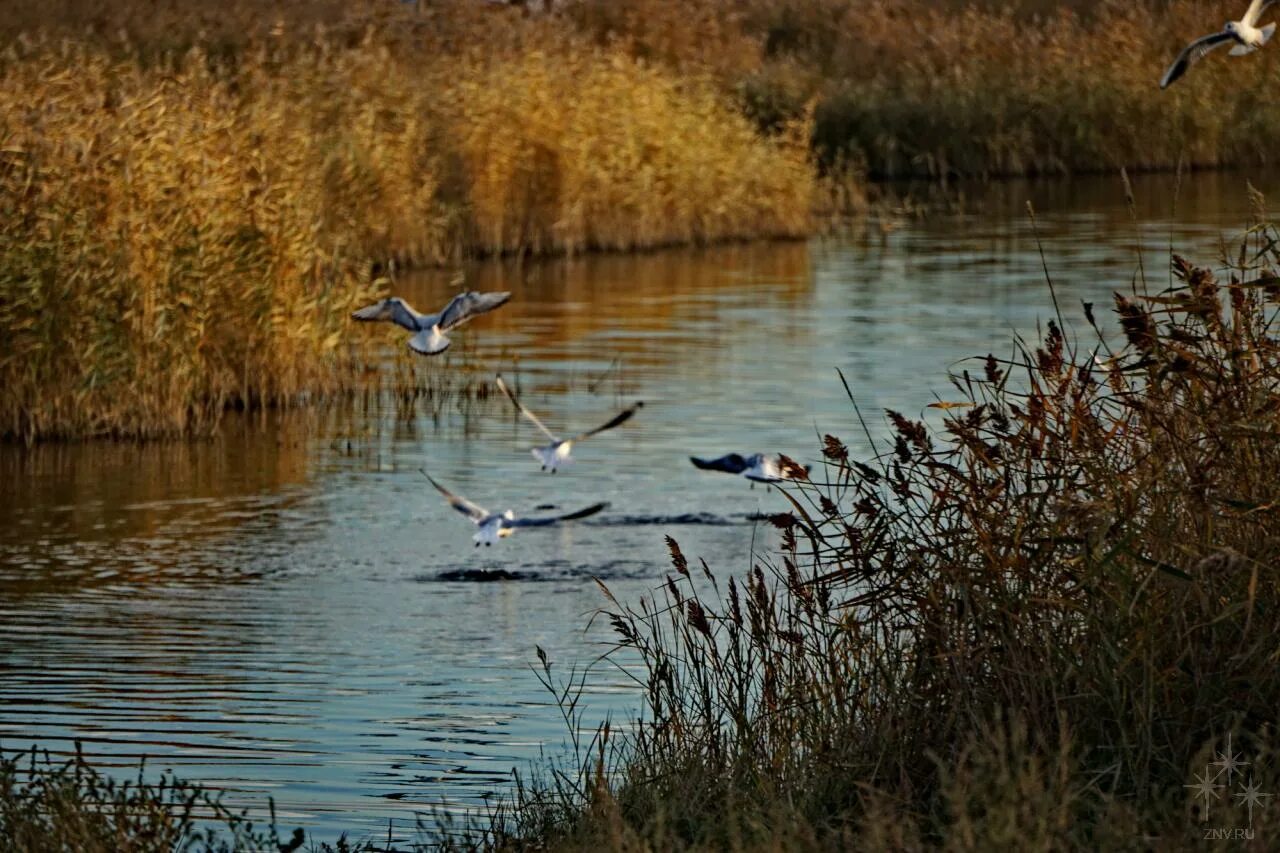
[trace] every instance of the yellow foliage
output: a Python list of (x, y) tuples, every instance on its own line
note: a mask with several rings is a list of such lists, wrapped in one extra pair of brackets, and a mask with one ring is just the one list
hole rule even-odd
[(56, 52), (35, 52), (7, 64), (0, 92), (0, 135), (4, 159), (0, 177), (0, 376), (0, 434), (27, 439), (95, 435), (137, 436), (207, 429), (226, 406), (288, 402), (337, 387), (336, 333), (362, 293), (347, 255), (318, 233), (316, 213), (325, 205), (321, 186), (308, 179), (304, 128), (250, 133), (251, 108), (233, 87), (211, 75), (198, 53), (167, 74), (152, 73), (81, 47), (64, 46)]
[(800, 236), (807, 233), (814, 181), (803, 131), (793, 140), (764, 141), (746, 119), (728, 107), (710, 82), (697, 77), (677, 81), (668, 74), (620, 54), (594, 53), (558, 56), (535, 52), (491, 65), (473, 61), (459, 67), (461, 82), (450, 93), (453, 137), (468, 179), (471, 222), (477, 243), (492, 251), (620, 249), (746, 237)]
[(341, 349), (347, 314), (368, 292), (367, 272), (376, 261), (441, 262), (475, 254), (569, 252), (808, 233), (815, 184), (803, 118), (787, 134), (764, 138), (703, 75), (678, 75), (614, 49), (576, 41), (534, 20), (482, 42), (482, 28), (493, 21), (473, 6), (436, 8), (425, 30), (418, 18), (397, 18), (395, 27), (374, 17), (312, 29), (279, 21), (230, 43), (201, 36), (177, 53), (159, 46), (165, 37), (182, 46), (191, 33), (151, 31), (146, 42), (105, 36), (19, 38), (0, 57), (0, 382), (0, 435), (30, 441), (49, 437), (144, 436), (208, 430), (228, 405), (282, 405), (356, 382)]

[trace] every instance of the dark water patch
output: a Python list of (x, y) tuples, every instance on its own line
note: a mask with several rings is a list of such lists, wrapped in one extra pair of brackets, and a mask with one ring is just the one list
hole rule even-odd
[(464, 569), (442, 572), (436, 575), (420, 577), (416, 580), (425, 581), (463, 582), (486, 583), (504, 581), (533, 580), (542, 579), (536, 573), (498, 569)]
[(741, 514), (724, 516), (706, 512), (692, 512), (690, 513), (646, 515), (642, 514), (608, 516), (584, 523), (590, 526), (625, 526), (629, 527), (644, 526), (713, 526), (726, 527), (739, 525), (750, 519), (750, 514)]
[(618, 560), (589, 563), (578, 563), (562, 560), (551, 560), (533, 564), (514, 565), (510, 568), (475, 568), (448, 570), (434, 574), (424, 574), (414, 577), (415, 582), (426, 583), (455, 582), (486, 583), (519, 581), (528, 582), (580, 581), (596, 578), (607, 580), (630, 579), (652, 575), (653, 563), (641, 560)]

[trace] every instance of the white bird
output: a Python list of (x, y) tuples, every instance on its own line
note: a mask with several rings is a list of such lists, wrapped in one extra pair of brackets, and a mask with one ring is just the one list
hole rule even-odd
[(455, 296), (438, 314), (420, 314), (399, 297), (390, 297), (353, 313), (351, 318), (361, 321), (390, 321), (414, 333), (407, 345), (414, 351), (423, 355), (436, 355), (448, 348), (452, 341), (444, 333), (465, 323), (474, 317), (498, 308), (510, 299), (511, 292), (495, 292), (483, 293), (468, 291)]
[(1188, 45), (1168, 68), (1160, 82), (1161, 89), (1166, 88), (1181, 77), (1195, 64), (1217, 48), (1229, 42), (1235, 42), (1229, 55), (1238, 56), (1250, 53), (1266, 44), (1272, 37), (1277, 26), (1273, 23), (1261, 28), (1257, 27), (1258, 20), (1266, 9), (1277, 0), (1253, 0), (1241, 20), (1226, 23), (1222, 31), (1201, 38)]
[(741, 475), (754, 482), (773, 483), (802, 478), (802, 473), (807, 476), (809, 468), (785, 463), (781, 457), (757, 453), (747, 456), (735, 452), (715, 459), (704, 459), (697, 457), (690, 457), (691, 462), (700, 469)]
[(642, 401), (637, 402), (617, 415), (605, 424), (589, 431), (567, 438), (561, 438), (550, 431), (538, 418), (525, 408), (499, 375), (496, 379), (496, 383), (501, 391), (509, 398), (519, 413), (527, 419), (551, 440), (552, 444), (531, 448), (531, 455), (540, 462), (543, 471), (549, 471), (554, 474), (559, 467), (568, 465), (573, 461), (570, 456), (573, 444), (592, 436), (618, 426), (630, 419), (643, 405)]
[(482, 544), (490, 546), (501, 539), (510, 536), (517, 528), (551, 526), (561, 522), (581, 519), (597, 514), (609, 506), (607, 502), (598, 503), (572, 513), (560, 516), (536, 518), (516, 518), (512, 510), (500, 514), (491, 512), (448, 490), (423, 470), (422, 472), (454, 509), (465, 515), (479, 528), (472, 538), (477, 548)]

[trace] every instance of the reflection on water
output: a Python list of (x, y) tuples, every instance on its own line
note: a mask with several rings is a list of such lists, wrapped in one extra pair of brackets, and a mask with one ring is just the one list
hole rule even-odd
[[(880, 240), (836, 240), (475, 267), (471, 286), (515, 291), (511, 304), (459, 331), (447, 366), (409, 362), (413, 369), (486, 379), (499, 369), (519, 383), (526, 401), (556, 430), (599, 423), (636, 398), (647, 404), (632, 422), (577, 449), (578, 464), (554, 477), (540, 474), (527, 450), (539, 437), (498, 398), (435, 407), (438, 418), (411, 418), (395, 399), (229, 422), (210, 442), (0, 448), (0, 743), (9, 750), (37, 743), (63, 753), (79, 738), (91, 758), (124, 767), (139, 759), (227, 788), (243, 803), (275, 796), (282, 821), (303, 823), (328, 838), (344, 828), (385, 834), (388, 816), (405, 826), (424, 805), (473, 806), (508, 783), (510, 771), (563, 742), (558, 717), (527, 667), (536, 643), (562, 664), (589, 659), (603, 634), (584, 627), (602, 599), (591, 577), (602, 577), (620, 597), (634, 598), (660, 582), (667, 562), (663, 533), (723, 571), (743, 569), (751, 549), (774, 541), (755, 515), (785, 508), (777, 494), (692, 468), (685, 457), (768, 450), (815, 462), (818, 432), (835, 432), (857, 448), (861, 437), (835, 368), (843, 368), (865, 413), (889, 407), (915, 414), (947, 390), (944, 371), (964, 357), (1008, 350), (1013, 334), (1033, 335), (1050, 308), (1037, 242), (1024, 208), (1030, 198), (1058, 297), (1069, 317), (1146, 276), (1157, 289), (1166, 281), (1169, 242), (1208, 261), (1248, 217), (1242, 178), (1217, 174), (1186, 180), (1175, 207), (1172, 178), (1137, 179), (1138, 229), (1117, 180), (1000, 184), (966, 200), (965, 213), (906, 222)], [(472, 549), (469, 524), (429, 490), (420, 467), (489, 509), (574, 508), (606, 499), (608, 513), (562, 529), (528, 530), (492, 549)], [(600, 669), (590, 702), (602, 714), (637, 707), (624, 675)], [(406, 277), (398, 290), (424, 311), (450, 297), (449, 274)], [(386, 339), (386, 370), (406, 369), (402, 335), (390, 328), (358, 328), (351, 333)]]
[(275, 529), (291, 510), (297, 490), (307, 481), (307, 434), (294, 430), (263, 430), (256, 419), (235, 422), (213, 441), (192, 443), (47, 445), (29, 450), (0, 446), (0, 596), (73, 592), (84, 587), (131, 583), (217, 584), (242, 578), (249, 567), (219, 558), (217, 541), (250, 536)]

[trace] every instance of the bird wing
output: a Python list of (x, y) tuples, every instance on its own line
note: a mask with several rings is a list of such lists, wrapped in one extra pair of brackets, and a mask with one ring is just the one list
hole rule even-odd
[(420, 471), (444, 497), (454, 509), (467, 516), (474, 522), (479, 523), (490, 515), (488, 511), (466, 499), (449, 491), (423, 470)]
[(553, 442), (559, 442), (560, 438), (549, 430), (541, 421), (520, 402), (513, 392), (506, 384), (499, 374), (496, 378), (496, 383), (499, 388), (511, 401), (519, 413), (534, 425)]
[(691, 462), (700, 469), (718, 471), (733, 474), (740, 474), (752, 465), (739, 453), (732, 453), (715, 459), (703, 459), (696, 457), (690, 457)]
[(353, 319), (361, 321), (388, 321), (396, 324), (411, 331), (418, 331), (417, 317), (411, 308), (401, 299), (397, 297), (389, 297), (379, 302), (356, 311), (351, 315)]
[(570, 440), (576, 442), (616, 427), (630, 419), (643, 405), (643, 401), (638, 401), (633, 405), (620, 413), (606, 423), (594, 429), (575, 436)]
[(442, 331), (446, 331), (463, 324), (475, 316), (494, 310), (507, 302), (511, 296), (511, 292), (500, 292), (480, 293), (473, 291), (468, 291), (454, 297), (441, 313), (437, 322)]
[(1188, 69), (1218, 47), (1229, 41), (1234, 41), (1234, 37), (1225, 31), (1201, 38), (1189, 44), (1179, 55), (1166, 71), (1160, 82), (1161, 89), (1166, 88), (1186, 73)]
[(1262, 14), (1277, 0), (1252, 0), (1250, 5), (1242, 20), (1245, 24), (1255, 27)]
[(561, 522), (582, 519), (596, 514), (611, 506), (606, 502), (601, 502), (568, 514), (553, 517), (531, 518), (518, 518), (504, 521), (504, 527), (528, 527), (549, 526)]

